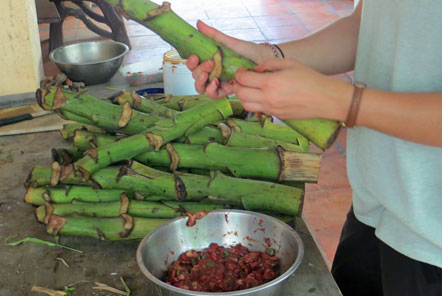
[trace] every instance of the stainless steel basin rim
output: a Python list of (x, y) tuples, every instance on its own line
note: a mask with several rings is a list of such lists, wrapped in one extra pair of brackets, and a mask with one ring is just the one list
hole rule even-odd
[[(142, 272), (147, 278), (158, 286), (171, 292), (171, 295), (198, 295), (196, 296), (208, 295), (212, 296), (219, 295), (230, 296), (253, 295), (256, 293), (265, 292), (261, 290), (266, 290), (279, 284), (288, 279), (301, 264), (304, 254), (303, 242), (297, 232), (285, 223), (275, 218), (263, 214), (239, 210), (214, 210), (207, 215), (214, 214), (221, 214), (223, 215), (233, 213), (246, 214), (251, 213), (258, 218), (262, 218), (277, 224), (290, 231), (290, 232), (297, 244), (298, 248), (298, 253), (295, 262), (282, 274), (275, 279), (262, 285), (247, 289), (229, 292), (200, 292), (182, 289), (168, 284), (159, 279), (148, 270), (143, 261), (142, 254), (142, 250), (146, 243), (155, 233), (159, 233), (181, 220), (185, 220), (187, 218), (179, 217), (174, 219), (162, 225), (147, 235), (140, 243), (136, 254), (137, 262)], [(204, 222), (204, 217), (203, 219), (196, 221), (201, 223)]]
[[(90, 65), (103, 63), (112, 61), (123, 57), (128, 53), (130, 49), (129, 48), (126, 44), (120, 42), (109, 40), (102, 40), (100, 41), (93, 41), (81, 42), (73, 44), (62, 46), (57, 48), (52, 51), (51, 52), (49, 56), (50, 60), (56, 63), (66, 65), (74, 65), (78, 66), (85, 65)], [(123, 50), (124, 48), (123, 52), (111, 58), (100, 60), (88, 62), (79, 63), (69, 62), (59, 59), (56, 58), (56, 55), (59, 51), (67, 49), (71, 47), (83, 46), (84, 45), (91, 44), (93, 43), (106, 43), (119, 45)]]

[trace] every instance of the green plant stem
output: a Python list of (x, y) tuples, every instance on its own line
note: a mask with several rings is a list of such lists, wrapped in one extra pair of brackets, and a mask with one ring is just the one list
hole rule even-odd
[[(229, 208), (227, 205), (209, 203), (193, 202), (182, 202), (166, 201), (160, 202), (144, 201), (130, 200), (126, 213), (134, 217), (170, 219), (181, 216), (186, 213), (195, 213), (203, 211), (208, 211)], [(39, 206), (36, 210), (36, 217), (39, 222), (43, 222), (48, 212), (60, 216), (67, 217), (77, 214), (82, 216), (104, 218), (120, 217), (121, 211), (121, 207), (122, 205), (120, 201), (112, 201), (114, 202), (92, 203), (83, 203), (79, 202), (59, 204), (48, 204)], [(46, 211), (49, 206), (50, 210)]]
[(113, 102), (117, 104), (122, 105), (127, 102), (136, 110), (146, 113), (153, 114), (167, 118), (171, 117), (178, 112), (158, 103), (152, 100), (144, 98), (140, 96), (134, 92), (130, 93), (125, 91), (123, 91), (113, 98)]
[(202, 61), (213, 59), (216, 53), (219, 53), (222, 58), (222, 68), (219, 77), (221, 80), (228, 81), (234, 79), (234, 73), (241, 67), (247, 69), (252, 69), (256, 64), (240, 56), (236, 53), (221, 44), (214, 41), (207, 36), (201, 33), (177, 15), (164, 3), (162, 7), (148, 0), (106, 0), (110, 4), (116, 6), (128, 17), (147, 27), (158, 34), (160, 37), (177, 49), (181, 57), (185, 59), (193, 54), (197, 54)]
[[(175, 143), (168, 143), (166, 147), (156, 151), (144, 152), (134, 157), (135, 160), (150, 166), (169, 166), (172, 171), (183, 168), (189, 168), (211, 170), (219, 170), (225, 173), (229, 173), (236, 177), (266, 180), (277, 182), (282, 181), (293, 181), (316, 182), (318, 175), (321, 155), (312, 153), (296, 152), (286, 151), (280, 148), (263, 148), (231, 147), (222, 145), (215, 143), (211, 143), (204, 145), (194, 145)], [(110, 142), (115, 141), (115, 137), (104, 135), (96, 134), (84, 131), (77, 131), (74, 140), (75, 145), (82, 149), (88, 149), (92, 147), (98, 147), (109, 144)]]
[(74, 185), (70, 186), (66, 186), (63, 188), (41, 187), (36, 188), (32, 187), (28, 187), (25, 197), (25, 202), (36, 205), (43, 205), (47, 202), (56, 203), (70, 203), (77, 201), (87, 203), (101, 203), (115, 201), (119, 201), (121, 194), (125, 193), (132, 197), (131, 191), (128, 191), (120, 189), (110, 189), (112, 190), (97, 189), (86, 186), (79, 186)]
[(78, 170), (82, 175), (84, 180), (88, 180), (91, 174), (113, 163), (126, 159), (131, 159), (135, 156), (144, 152), (156, 150), (160, 149), (162, 145), (180, 137), (193, 133), (207, 125), (224, 119), (232, 114), (231, 106), (226, 99), (220, 99), (193, 108), (175, 115), (172, 119), (166, 119), (159, 122), (144, 133), (131, 136), (105, 146), (89, 150), (84, 157), (74, 163), (74, 169), (71, 174), (75, 174)]
[(303, 135), (318, 147), (324, 151), (331, 147), (331, 146), (335, 141), (342, 127), (342, 123), (338, 121), (331, 120), (325, 119), (309, 119), (305, 120), (283, 120), (283, 122)]
[(127, 215), (123, 215), (117, 218), (95, 218), (78, 216), (66, 217), (62, 217), (55, 215), (50, 216), (50, 217), (46, 227), (48, 233), (54, 235), (80, 236), (96, 238), (102, 240), (120, 241), (125, 240), (138, 240), (143, 238), (148, 233), (169, 220), (167, 219), (141, 218), (132, 218)]
[(64, 139), (68, 139), (73, 138), (76, 130), (85, 130), (91, 132), (104, 134), (106, 132), (102, 129), (91, 125), (80, 123), (73, 123), (71, 124), (67, 124), (63, 125), (63, 127), (60, 131), (60, 133)]
[(268, 182), (230, 177), (217, 173), (207, 176), (180, 173), (172, 174), (152, 169), (134, 161), (129, 168), (105, 168), (97, 172), (93, 176), (94, 183), (105, 189), (130, 189), (146, 196), (158, 196), (166, 200), (189, 201), (200, 201), (205, 199), (225, 204), (229, 204), (241, 207), (247, 210), (268, 211), (275, 213), (291, 215), (299, 215), (304, 192), (297, 188)]
[(40, 89), (36, 92), (37, 101), (42, 108), (46, 110), (58, 110), (67, 111), (88, 119), (94, 126), (98, 126), (103, 129), (109, 132), (119, 131), (123, 133), (132, 134), (144, 131), (153, 126), (159, 120), (163, 118), (159, 116), (151, 115), (134, 110), (130, 110), (130, 107), (126, 109), (122, 106), (112, 104), (99, 99), (85, 93), (80, 95), (69, 91), (63, 90), (60, 88), (52, 87), (46, 90)]
[(184, 140), (187, 144), (203, 145), (210, 142), (215, 142), (223, 144), (227, 146), (236, 147), (241, 147), (260, 148), (280, 146), (286, 150), (291, 151), (302, 151), (301, 146), (294, 144), (250, 134), (243, 133), (231, 128), (225, 124), (219, 124), (218, 128), (210, 127), (206, 127), (195, 133), (188, 135)]
[[(215, 173), (208, 176), (179, 173), (174, 174), (163, 172), (145, 166), (133, 161), (130, 167), (109, 167), (101, 169), (93, 175), (92, 183), (96, 186), (103, 189), (119, 189), (144, 195), (144, 201), (155, 201), (166, 200), (182, 202), (197, 202), (201, 201), (241, 207), (247, 210), (268, 212), (293, 216), (300, 214), (304, 193), (302, 189), (294, 187), (261, 181), (229, 177), (219, 173)], [(43, 186), (50, 184), (51, 168), (35, 167), (27, 184)], [(66, 178), (60, 183), (78, 182), (78, 179)]]

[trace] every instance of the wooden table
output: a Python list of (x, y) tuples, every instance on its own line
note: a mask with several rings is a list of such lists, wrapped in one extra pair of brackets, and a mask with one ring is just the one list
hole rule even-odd
[[(57, 131), (0, 137), (0, 267), (0, 295), (43, 295), (31, 291), (32, 286), (37, 286), (60, 290), (71, 283), (76, 289), (73, 295), (118, 295), (91, 289), (96, 281), (124, 290), (119, 278), (123, 277), (135, 296), (139, 295), (160, 296), (153, 285), (141, 273), (137, 265), (135, 253), (139, 242), (111, 242), (88, 238), (68, 237), (60, 237), (60, 243), (85, 252), (81, 254), (58, 248), (53, 248), (43, 245), (30, 243), (14, 247), (2, 244), (6, 237), (17, 234), (17, 239), (27, 237), (35, 237), (53, 242), (55, 238), (46, 234), (44, 225), (37, 223), (34, 214), (34, 208), (23, 201), (25, 190), (23, 184), (28, 174), (34, 166), (49, 166), (51, 162), (51, 147), (67, 147), (72, 144), (62, 139)], [(337, 296), (341, 294), (328, 269), (311, 234), (302, 218), (296, 218), (295, 229), (300, 235), (304, 243), (305, 255), (301, 265), (287, 282), (282, 296)], [(91, 94), (103, 99), (114, 92), (102, 85), (88, 87)], [(130, 89), (123, 77), (117, 75), (106, 86)], [(64, 265), (61, 259), (68, 263), (69, 267)], [(152, 85), (157, 87), (162, 85)]]

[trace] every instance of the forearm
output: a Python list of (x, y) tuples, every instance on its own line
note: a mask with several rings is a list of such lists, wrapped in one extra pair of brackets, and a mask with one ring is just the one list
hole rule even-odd
[(360, 3), (352, 14), (336, 21), (325, 28), (304, 38), (298, 40), (285, 43), (279, 45), (284, 52), (285, 56), (294, 58), (306, 65), (324, 74), (330, 75), (347, 72), (354, 69), (359, 31), (361, 8), (362, 4)]
[(408, 93), (390, 92), (373, 89), (367, 89), (363, 95), (359, 113), (356, 124), (380, 131), (387, 134), (406, 140), (423, 144), (435, 146), (442, 146), (442, 117), (441, 113), (442, 107), (442, 92), (434, 93)]
[[(394, 92), (368, 88), (363, 93), (356, 122), (356, 126), (361, 126), (376, 130), (389, 135), (405, 140), (427, 145), (436, 146), (442, 146), (442, 92), (424, 92), (416, 93)], [(345, 99), (335, 97), (336, 112), (325, 116), (344, 121), (347, 115), (351, 99), (352, 85), (346, 84), (344, 93), (346, 93)], [(340, 85), (342, 93), (344, 85)]]

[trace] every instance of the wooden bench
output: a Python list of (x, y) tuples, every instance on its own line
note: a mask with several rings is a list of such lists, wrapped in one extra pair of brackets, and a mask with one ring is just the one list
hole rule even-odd
[[(36, 0), (38, 24), (45, 23), (50, 23), (49, 52), (63, 45), (63, 22), (67, 17), (72, 16), (82, 21), (88, 29), (103, 37), (124, 43), (131, 47), (124, 22), (120, 13), (112, 6), (102, 0), (89, 0), (85, 1), (79, 0)], [(85, 2), (92, 2), (101, 10), (102, 14), (96, 12)], [(103, 29), (96, 25), (91, 19), (107, 25), (111, 30)], [(64, 2), (72, 2), (77, 8), (67, 7)]]

